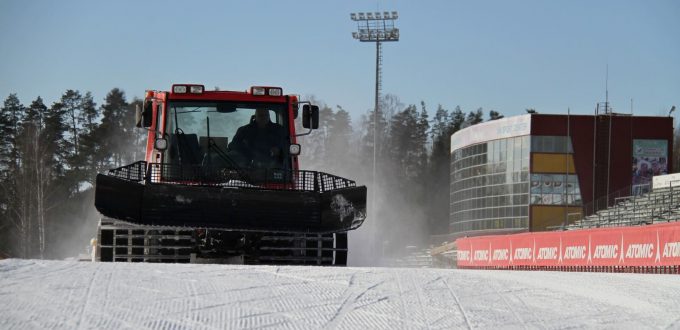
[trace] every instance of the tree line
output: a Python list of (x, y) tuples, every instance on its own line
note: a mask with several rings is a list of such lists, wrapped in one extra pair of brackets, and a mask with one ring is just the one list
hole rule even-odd
[(89, 243), (87, 237), (93, 237), (96, 229), (96, 212), (93, 205), (93, 187), (96, 174), (107, 169), (129, 163), (143, 156), (142, 133), (133, 129), (135, 104), (141, 104), (140, 100), (128, 101), (123, 90), (114, 88), (106, 96), (102, 105), (97, 105), (90, 93), (71, 90), (64, 92), (59, 100), (48, 107), (39, 96), (27, 106), (21, 103), (16, 94), (11, 94), (6, 98), (0, 111), (0, 249), (2, 255), (26, 258), (61, 258), (76, 245), (79, 252)]
[[(67, 89), (58, 100), (48, 107), (39, 96), (26, 107), (14, 93), (6, 97), (0, 112), (0, 255), (27, 258), (61, 258), (86, 249), (90, 237), (94, 237), (99, 216), (94, 208), (94, 181), (97, 173), (144, 159), (145, 130), (134, 128), (135, 107), (143, 102), (138, 99), (128, 101), (124, 91), (114, 87), (99, 106), (90, 93)], [(380, 248), (392, 251), (406, 244), (426, 244), (428, 235), (448, 233), (450, 135), (458, 130), (482, 122), (484, 118), (483, 108), (465, 112), (458, 106), (451, 110), (439, 104), (434, 112), (428, 109), (426, 103), (404, 105), (396, 95), (382, 96), (378, 112), (370, 110), (353, 120), (349, 112), (339, 105), (331, 107), (311, 97), (312, 102), (320, 105), (320, 129), (298, 139), (302, 145), (301, 168), (323, 171), (353, 179), (369, 188), (369, 221), (373, 229), (362, 237)], [(488, 111), (488, 120), (503, 118), (497, 111)]]

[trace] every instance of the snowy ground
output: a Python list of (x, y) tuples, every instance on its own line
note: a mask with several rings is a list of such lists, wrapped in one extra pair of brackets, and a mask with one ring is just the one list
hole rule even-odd
[(80, 328), (112, 329), (129, 328), (285, 328), (440, 328), (636, 328), (680, 328), (680, 276), (669, 275), (487, 271), (425, 269), (280, 267), (258, 266), (123, 264), (9, 259), (0, 262), (0, 329), (53, 328), (75, 329)]

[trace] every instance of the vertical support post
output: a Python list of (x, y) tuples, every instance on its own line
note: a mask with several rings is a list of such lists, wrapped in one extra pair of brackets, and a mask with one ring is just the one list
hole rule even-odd
[(673, 182), (669, 183), (670, 187), (670, 201), (668, 204), (668, 208), (669, 206), (667, 221), (671, 222), (670, 221), (672, 212), (673, 204), (674, 204), (673, 193), (673, 187), (672, 183)]
[[(381, 42), (377, 40), (376, 45), (376, 68), (375, 91), (374, 116), (373, 149), (373, 167), (372, 172), (373, 184), (371, 198), (371, 207), (374, 213), (376, 210), (375, 205), (377, 181), (377, 151), (378, 147), (377, 143), (378, 125), (378, 117), (380, 102), (381, 68), (380, 64), (381, 52)], [(375, 221), (371, 222), (375, 224)]]

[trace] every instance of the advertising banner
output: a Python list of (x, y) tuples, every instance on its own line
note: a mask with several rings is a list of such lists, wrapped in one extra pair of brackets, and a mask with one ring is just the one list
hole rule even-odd
[(640, 195), (644, 193), (649, 192), (652, 181), (652, 177), (662, 175), (668, 174), (668, 145), (666, 140), (647, 140), (635, 139), (633, 143), (632, 175), (633, 195)]
[(457, 239), (456, 244), (458, 248), (458, 266), (494, 267), (525, 266), (549, 267), (566, 266), (680, 266), (680, 222), (633, 227), (625, 227), (552, 232), (528, 233), (509, 235), (483, 236)]
[(561, 256), (560, 254), (561, 250), (560, 243), (559, 234), (553, 233), (547, 233), (545, 234), (534, 238), (535, 244), (534, 252), (535, 256), (533, 264), (539, 266), (551, 266), (558, 262)]
[(605, 230), (603, 231), (592, 231), (589, 236), (589, 242), (590, 252), (588, 256), (586, 265), (601, 266), (610, 266), (617, 265), (621, 260), (619, 257), (623, 248), (619, 243), (623, 244), (622, 235), (618, 232), (613, 232), (609, 230)]
[(590, 233), (586, 231), (575, 231), (567, 235), (559, 235), (561, 250), (561, 257), (558, 261), (558, 265), (569, 266), (576, 266), (585, 265), (590, 255)]
[(510, 241), (511, 249), (511, 256), (510, 265), (515, 266), (524, 266), (533, 264), (534, 258), (535, 243), (533, 235), (527, 234), (520, 234), (518, 235), (514, 235)]
[(491, 249), (491, 261), (493, 264), (506, 266), (510, 265), (511, 258), (511, 254), (512, 246), (510, 240), (500, 239), (492, 240)]

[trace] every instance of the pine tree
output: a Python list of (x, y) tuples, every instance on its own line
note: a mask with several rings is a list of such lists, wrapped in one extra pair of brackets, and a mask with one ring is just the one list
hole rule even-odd
[(450, 117), (450, 123), (449, 128), (448, 135), (450, 135), (456, 132), (462, 128), (464, 127), (465, 121), (465, 117), (464, 113), (461, 109), (460, 106), (456, 106)]
[(132, 123), (134, 116), (130, 116), (129, 105), (125, 98), (125, 93), (118, 88), (114, 88), (108, 93), (102, 106), (102, 122), (97, 133), (97, 135), (101, 142), (101, 149), (97, 156), (98, 159), (112, 167), (117, 167), (125, 165), (125, 161), (133, 157), (127, 157), (127, 150), (131, 144), (133, 139), (132, 128)]
[(483, 110), (482, 108), (478, 108), (477, 110), (473, 112), (473, 111), (469, 112), (465, 121), (464, 127), (468, 127), (474, 125), (475, 125), (483, 121)]
[(79, 137), (79, 153), (76, 162), (81, 171), (80, 179), (93, 184), (96, 174), (103, 169), (98, 166), (98, 162), (96, 156), (100, 151), (100, 141), (98, 141), (96, 134), (99, 127), (98, 116), (99, 118), (99, 109), (94, 101), (90, 92), (87, 92), (82, 99), (80, 107), (81, 111), (78, 121), (82, 128)]
[(430, 134), (429, 116), (427, 112), (426, 106), (424, 101), (421, 101), (421, 110), (419, 116), (415, 138), (415, 144), (418, 150), (418, 158), (420, 173), (419, 177), (424, 179), (427, 169), (428, 143), (428, 139)]
[(489, 113), (489, 120), (495, 120), (499, 119), (504, 118), (504, 116), (497, 112), (493, 110), (490, 110)]
[[(395, 166), (393, 170), (395, 177), (403, 178), (403, 180), (398, 180), (401, 185), (410, 185), (419, 175), (421, 156), (424, 151), (424, 146), (419, 130), (419, 115), (415, 105), (409, 105), (406, 109), (395, 114), (390, 121), (389, 140), (387, 143), (389, 164)], [(404, 188), (403, 186), (398, 188)]]
[(332, 173), (336, 173), (341, 176), (347, 176), (351, 174), (347, 169), (355, 168), (355, 160), (356, 156), (353, 148), (351, 118), (349, 113), (340, 106), (337, 106), (338, 110), (334, 115), (328, 130), (327, 157), (327, 166)]
[(86, 135), (94, 131), (98, 127), (98, 123), (99, 111), (96, 104), (93, 99), (91, 92), (86, 92), (86, 94), (82, 97), (80, 107), (81, 111), (78, 117), (78, 124), (82, 127), (83, 131), (82, 135)]
[(68, 167), (68, 157), (72, 148), (71, 144), (67, 139), (68, 124), (66, 123), (66, 119), (64, 107), (61, 103), (57, 102), (46, 110), (44, 117), (44, 133), (47, 152), (50, 157), (49, 162), (53, 169), (55, 177), (63, 178)]
[(458, 122), (454, 128), (453, 117), (458, 117), (460, 121), (463, 113), (458, 106), (452, 117), (447, 110), (439, 105), (433, 121), (432, 137), (433, 143), (429, 166), (430, 170), (428, 180), (428, 187), (430, 187), (430, 197), (426, 208), (429, 221), (429, 228), (431, 233), (441, 233), (447, 231), (448, 219), (448, 195), (449, 179), (448, 175), (450, 158), (450, 135), (453, 130), (458, 130), (463, 121)]
[[(414, 133), (414, 141), (413, 141), (415, 164), (415, 171), (416, 171), (413, 184), (414, 190), (414, 194), (413, 199), (420, 208), (425, 208), (427, 196), (426, 190), (428, 190), (427, 179), (429, 174), (428, 153), (429, 149), (428, 146), (430, 131), (429, 116), (427, 112), (426, 106), (424, 101), (421, 101), (421, 110), (418, 114), (418, 120), (416, 125), (416, 129)], [(425, 216), (422, 220), (422, 225), (427, 226)]]
[(69, 114), (62, 102), (55, 102), (45, 113), (43, 130), (39, 135), (41, 149), (36, 151), (44, 155), (40, 160), (40, 165), (44, 170), (36, 170), (38, 174), (46, 177), (45, 185), (42, 189), (43, 196), (41, 200), (43, 213), (45, 217), (45, 246), (49, 246), (50, 237), (59, 237), (64, 234), (56, 229), (65, 228), (73, 229), (72, 222), (81, 216), (76, 212), (72, 212), (68, 209), (69, 205), (82, 202), (76, 196), (78, 189), (78, 179), (71, 167), (72, 157), (74, 153), (73, 139), (70, 135)]
[(438, 107), (434, 117), (432, 120), (432, 128), (430, 132), (431, 133), (430, 137), (433, 143), (441, 136), (446, 133), (448, 129), (449, 113), (441, 104)]
[(25, 125), (29, 124), (34, 125), (41, 128), (44, 126), (44, 122), (45, 114), (47, 111), (47, 107), (44, 103), (42, 98), (39, 95), (31, 104), (26, 110), (26, 115), (23, 124)]
[(39, 96), (27, 109), (26, 117), (22, 125), (22, 132), (20, 138), (19, 150), (23, 160), (21, 174), (17, 178), (17, 185), (22, 197), (30, 208), (28, 214), (31, 231), (29, 233), (32, 251), (37, 247), (37, 256), (44, 257), (46, 250), (48, 215), (48, 196), (51, 183), (53, 179), (50, 163), (51, 158), (46, 149), (49, 144), (45, 139), (43, 123), (47, 108)]
[(20, 102), (16, 94), (10, 94), (4, 102), (3, 106), (0, 110), (0, 130), (1, 134), (0, 138), (0, 171), (4, 172), (14, 170), (21, 164), (16, 146), (17, 138), (20, 132), (20, 125), (25, 112), (24, 107)]
[(21, 173), (21, 159), (19, 154), (18, 143), (21, 132), (21, 122), (25, 113), (24, 107), (15, 94), (10, 94), (0, 110), (0, 199), (0, 208), (3, 212), (0, 222), (0, 228), (8, 228), (8, 238), (16, 243), (16, 250), (19, 255), (25, 257), (29, 256), (29, 246), (30, 220), (27, 213), (29, 209), (24, 200), (21, 188), (16, 182)]
[(72, 149), (68, 151), (69, 157), (68, 156), (71, 167), (77, 167), (75, 163), (75, 158), (77, 157), (79, 149), (79, 142), (78, 140), (81, 133), (82, 122), (81, 121), (82, 111), (81, 107), (83, 101), (82, 96), (79, 91), (67, 90), (62, 96), (59, 102), (66, 118), (66, 122), (68, 126), (68, 134), (70, 138), (70, 145)]
[(428, 183), (425, 179), (428, 169), (427, 165), (429, 122), (427, 110), (423, 101), (420, 109), (415, 105), (410, 105), (392, 115), (389, 121), (388, 138), (386, 142), (386, 156), (380, 169), (381, 176), (380, 181), (382, 202), (378, 204), (380, 217), (390, 221), (383, 222), (380, 234), (380, 239), (389, 251), (401, 251), (407, 245), (422, 242), (427, 233), (427, 219), (425, 209), (429, 195)]

